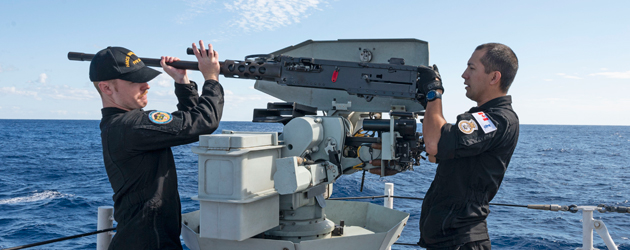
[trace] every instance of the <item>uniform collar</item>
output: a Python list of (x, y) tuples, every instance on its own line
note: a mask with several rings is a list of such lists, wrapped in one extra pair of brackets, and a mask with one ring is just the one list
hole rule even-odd
[(116, 114), (128, 112), (124, 110), (119, 108), (113, 107), (105, 107), (107, 108), (102, 108), (101, 110), (103, 118), (109, 116)]
[(469, 110), (469, 113), (471, 113), (486, 110), (492, 107), (504, 106), (508, 105), (511, 110), (511, 107), (512, 99), (510, 95), (506, 95), (506, 96), (499, 97), (491, 100), (478, 107), (474, 107)]

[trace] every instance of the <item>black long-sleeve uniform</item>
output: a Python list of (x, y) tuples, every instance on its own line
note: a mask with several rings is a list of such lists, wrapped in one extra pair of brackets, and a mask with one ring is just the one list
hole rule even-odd
[(456, 125), (446, 123), (442, 128), (436, 157), (439, 161), (435, 177), (426, 195), (422, 206), (420, 222), (421, 237), (419, 245), (426, 248), (440, 248), (460, 245), (465, 243), (489, 239), (486, 222), (486, 218), (490, 211), (488, 206), (498, 190), (517, 143), (519, 132), (519, 120), (511, 105), (511, 96), (503, 96), (489, 101), (479, 107), (474, 107), (467, 112), (458, 116)]
[(204, 83), (201, 97), (197, 91), (197, 86), (193, 81), (189, 84), (175, 84), (175, 93), (178, 99), (178, 110), (172, 113), (156, 111), (145, 111), (141, 109), (127, 111), (116, 108), (102, 108), (103, 117), (100, 124), (105, 167), (114, 193), (114, 217), (117, 222), (117, 231), (108, 249), (182, 249), (179, 237), (181, 230), (181, 209), (175, 165), (171, 147), (196, 142), (201, 134), (210, 134), (217, 129), (222, 113), (224, 101), (222, 85), (215, 81), (209, 80)]

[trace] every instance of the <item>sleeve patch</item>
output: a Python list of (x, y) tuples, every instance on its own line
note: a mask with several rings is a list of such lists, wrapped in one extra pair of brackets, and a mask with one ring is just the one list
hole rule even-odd
[(478, 128), (475, 122), (471, 119), (472, 120), (462, 120), (458, 123), (458, 127), (461, 132), (465, 134), (470, 134), (474, 132), (476, 130), (478, 130)]
[(166, 124), (170, 123), (173, 119), (173, 117), (170, 113), (162, 111), (151, 111), (148, 116), (151, 122), (155, 123), (156, 124)]
[(472, 114), (475, 119), (479, 124), (483, 130), (486, 134), (494, 131), (498, 129), (496, 127), (493, 123), (485, 114), (484, 112), (478, 112)]

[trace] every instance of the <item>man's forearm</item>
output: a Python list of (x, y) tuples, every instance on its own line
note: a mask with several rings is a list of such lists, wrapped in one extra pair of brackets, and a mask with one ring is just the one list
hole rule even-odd
[(441, 129), (444, 124), (446, 124), (446, 121), (443, 116), (442, 109), (442, 99), (439, 98), (427, 103), (423, 124), (423, 136), (426, 149), (427, 153), (435, 156), (438, 152), (438, 143), (440, 139), (441, 135)]
[(191, 81), (187, 84), (175, 83), (175, 94), (178, 100), (177, 107), (179, 111), (188, 111), (198, 105), (198, 101), (199, 95), (197, 89), (197, 84), (193, 81)]

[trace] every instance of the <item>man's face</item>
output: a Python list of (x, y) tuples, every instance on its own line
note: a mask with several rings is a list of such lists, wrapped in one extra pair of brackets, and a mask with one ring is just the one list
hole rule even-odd
[(466, 92), (466, 96), (470, 99), (474, 101), (479, 101), (484, 93), (488, 87), (490, 82), (492, 79), (492, 74), (485, 74), (485, 68), (480, 60), (486, 52), (486, 48), (481, 50), (476, 50), (472, 55), (468, 61), (466, 69), (462, 75), (465, 81), (464, 81)]
[(115, 79), (110, 87), (113, 87), (112, 91), (113, 91), (112, 97), (115, 103), (122, 108), (128, 111), (130, 110), (144, 108), (148, 104), (147, 93), (150, 87), (148, 83), (135, 83), (119, 79)]

